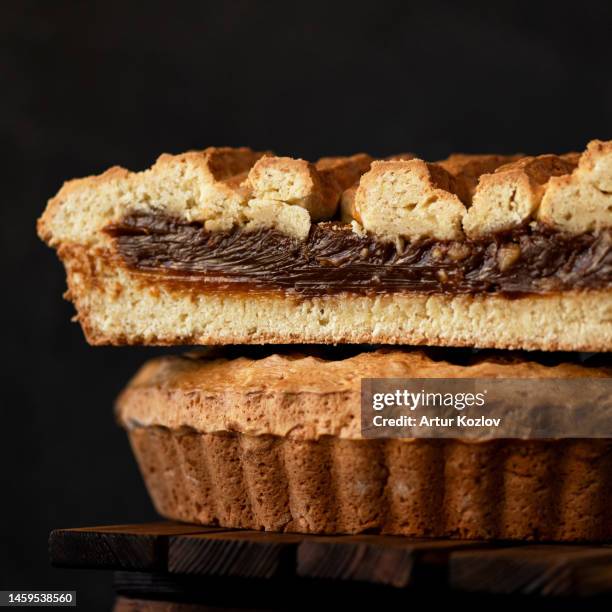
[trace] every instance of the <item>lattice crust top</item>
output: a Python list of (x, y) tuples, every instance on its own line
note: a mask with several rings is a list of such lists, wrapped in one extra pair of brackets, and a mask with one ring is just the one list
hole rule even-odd
[(446, 240), (476, 239), (536, 222), (573, 234), (600, 230), (612, 226), (612, 141), (594, 141), (580, 154), (527, 156), (475, 155), (456, 154), (432, 164), (407, 153), (378, 161), (363, 153), (347, 157), (323, 158), (316, 162), (255, 152), (247, 148), (214, 147), (177, 155), (162, 155), (150, 169), (135, 173), (116, 166), (98, 176), (68, 181), (50, 201), (39, 223), (39, 235), (52, 246), (68, 243), (95, 245), (110, 239), (99, 230), (131, 213), (160, 214), (190, 222), (199, 221), (210, 232), (240, 227), (250, 230), (270, 226), (298, 239), (305, 239), (313, 222), (334, 219), (353, 223), (354, 232), (365, 231), (387, 242), (428, 238)]

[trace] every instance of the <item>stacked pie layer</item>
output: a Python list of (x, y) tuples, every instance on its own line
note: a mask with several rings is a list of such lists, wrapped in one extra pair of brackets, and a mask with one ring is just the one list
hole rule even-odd
[(477, 359), (469, 366), (433, 360), (422, 352), (394, 351), (364, 352), (346, 359), (323, 359), (305, 354), (271, 354), (262, 358), (167, 357), (148, 362), (125, 389), (117, 403), (118, 420), (128, 431), (131, 443), (156, 508), (163, 516), (182, 521), (241, 528), (312, 533), (357, 533), (366, 531), (417, 537), (452, 537), (478, 539), (602, 540), (612, 538), (612, 440), (492, 440), (472, 443), (455, 439), (363, 439), (360, 432), (360, 379), (365, 378), (570, 378), (611, 377), (612, 369), (563, 363), (552, 368), (522, 359)]
[(101, 175), (68, 182), (50, 202), (38, 225), (41, 237), (57, 250), (67, 269), (69, 292), (88, 340), (93, 344), (374, 343), (584, 351), (607, 351), (612, 344), (612, 142), (592, 141), (583, 153), (538, 156), (456, 155), (432, 164), (407, 154), (379, 161), (363, 154), (310, 162), (237, 148), (214, 148), (174, 156), (162, 155), (151, 169), (137, 173), (114, 167)]

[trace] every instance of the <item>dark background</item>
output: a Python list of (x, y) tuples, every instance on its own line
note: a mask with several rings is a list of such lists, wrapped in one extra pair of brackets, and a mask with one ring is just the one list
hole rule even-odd
[(0, 130), (2, 163), (1, 248), (3, 326), (0, 491), (0, 588), (77, 588), (82, 609), (109, 609), (111, 577), (49, 568), (45, 543), (50, 528), (152, 519), (154, 515), (123, 434), (113, 421), (112, 399), (143, 360), (161, 351), (154, 349), (88, 347), (77, 325), (70, 323), (72, 306), (60, 298), (66, 283), (58, 259), (35, 237), (35, 220), (64, 179), (101, 172), (113, 163), (143, 170), (161, 153), (215, 145), (244, 145), (307, 158), (364, 151), (380, 156), (408, 150), (434, 160), (457, 150), (472, 152), (559, 152), (582, 149), (590, 138), (612, 139), (612, 3), (488, 3), (429, 2), (275, 3), (217, 2), (3, 2), (0, 11)]

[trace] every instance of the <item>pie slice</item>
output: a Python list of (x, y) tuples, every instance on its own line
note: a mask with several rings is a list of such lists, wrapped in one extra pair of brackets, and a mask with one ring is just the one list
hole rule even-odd
[(612, 347), (612, 142), (592, 141), (583, 153), (533, 156), (471, 155), (457, 154), (433, 164), (406, 154), (378, 161), (365, 154), (321, 159), (315, 163), (239, 148), (212, 148), (175, 156), (162, 155), (150, 170), (134, 173), (115, 167), (98, 176), (68, 182), (49, 203), (38, 225), (40, 237), (57, 250), (67, 270), (68, 292), (89, 342), (93, 344), (384, 343), (608, 352)]

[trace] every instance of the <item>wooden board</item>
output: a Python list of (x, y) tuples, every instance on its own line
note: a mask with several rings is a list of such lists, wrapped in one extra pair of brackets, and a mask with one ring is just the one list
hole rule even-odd
[(212, 528), (166, 521), (150, 523), (64, 529), (52, 530), (49, 539), (49, 551), (52, 564), (59, 567), (76, 567), (121, 570), (164, 570), (167, 565), (168, 537), (181, 534), (185, 535), (210, 531)]
[(612, 591), (612, 548), (606, 547), (559, 545), (545, 545), (527, 545), (510, 548), (461, 552), (451, 555), (449, 577), (451, 587), (463, 591), (532, 595), (557, 596), (575, 595), (580, 596), (600, 594)]
[[(403, 537), (370, 535), (322, 536), (257, 532), (160, 522), (143, 524), (56, 530), (51, 533), (49, 547), (52, 564), (65, 567), (87, 567), (132, 572), (155, 572), (156, 580), (189, 585), (188, 578), (224, 580), (241, 579), (250, 581), (276, 579), (297, 584), (310, 581), (350, 585), (371, 585), (378, 588), (434, 587), (452, 589), (456, 592), (558, 596), (593, 595), (612, 592), (612, 547), (600, 545), (569, 545), (500, 543), (448, 540), (413, 540)], [(145, 574), (139, 580), (144, 582), (146, 592)]]
[(357, 535), (359, 536), (323, 537), (313, 537), (304, 540), (299, 547), (297, 561), (297, 574), (303, 577), (337, 580), (359, 581), (392, 586), (400, 588), (408, 586), (415, 581), (435, 580), (440, 574), (445, 572), (449, 556), (454, 551), (483, 547), (483, 543), (453, 540), (413, 540), (401, 537), (373, 535)]
[(235, 531), (170, 537), (168, 547), (168, 572), (175, 574), (239, 577), (246, 578), (270, 578), (283, 575), (293, 575), (298, 547), (305, 537), (294, 534), (284, 534), (248, 531)]

